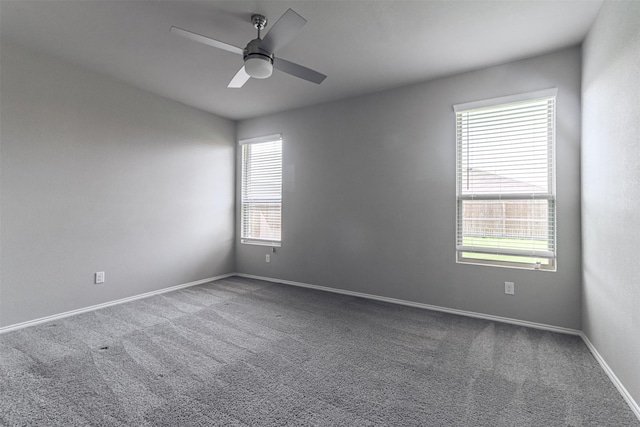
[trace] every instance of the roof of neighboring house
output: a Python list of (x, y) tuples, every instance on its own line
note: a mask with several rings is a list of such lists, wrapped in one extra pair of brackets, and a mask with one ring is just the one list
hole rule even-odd
[(499, 193), (503, 192), (524, 193), (541, 193), (546, 192), (545, 188), (538, 186), (512, 178), (475, 168), (471, 168), (468, 175), (468, 182), (466, 182), (467, 176), (463, 173), (463, 193)]

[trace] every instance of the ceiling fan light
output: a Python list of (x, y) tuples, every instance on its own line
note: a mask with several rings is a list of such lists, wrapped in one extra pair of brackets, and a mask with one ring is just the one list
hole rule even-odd
[(259, 56), (254, 57), (250, 57), (245, 60), (245, 70), (249, 76), (259, 79), (263, 79), (267, 78), (271, 76), (273, 70), (273, 66), (270, 60), (266, 58)]

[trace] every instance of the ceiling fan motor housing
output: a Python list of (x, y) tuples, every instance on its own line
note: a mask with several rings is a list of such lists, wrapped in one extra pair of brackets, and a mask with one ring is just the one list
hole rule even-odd
[(176, 34), (213, 47), (243, 56), (244, 66), (239, 69), (229, 84), (229, 88), (241, 88), (250, 78), (265, 79), (271, 76), (274, 66), (285, 73), (313, 83), (319, 84), (327, 77), (318, 72), (282, 58), (274, 58), (274, 53), (293, 39), (307, 22), (304, 18), (291, 9), (288, 9), (271, 28), (263, 39), (260, 32), (266, 28), (267, 20), (265, 16), (260, 14), (252, 14), (251, 23), (257, 31), (257, 37), (246, 45), (245, 49), (174, 26), (169, 30)]
[(262, 41), (259, 37), (249, 42), (249, 43), (244, 50), (244, 54), (245, 70), (251, 77), (261, 79), (267, 78), (271, 76), (273, 69), (273, 54), (260, 47)]

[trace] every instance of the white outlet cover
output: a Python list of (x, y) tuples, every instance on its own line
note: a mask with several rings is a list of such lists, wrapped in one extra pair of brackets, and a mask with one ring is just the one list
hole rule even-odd
[(514, 295), (514, 282), (505, 282), (505, 294)]
[(103, 272), (96, 272), (95, 275), (95, 283), (98, 284), (104, 283), (105, 279), (105, 273)]

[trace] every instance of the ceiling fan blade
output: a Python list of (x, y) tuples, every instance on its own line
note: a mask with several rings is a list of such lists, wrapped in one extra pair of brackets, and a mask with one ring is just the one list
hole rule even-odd
[(228, 85), (228, 88), (240, 88), (249, 80), (250, 76), (246, 73), (244, 65), (236, 74), (233, 78)]
[(299, 78), (318, 84), (322, 83), (327, 76), (318, 72), (298, 64), (279, 58), (274, 58), (273, 64), (274, 68)]
[(172, 32), (179, 35), (201, 43), (237, 54), (243, 55), (243, 49), (208, 37), (182, 29), (178, 27), (172, 26), (170, 30)]
[(291, 9), (288, 9), (271, 28), (262, 41), (260, 45), (261, 47), (271, 53), (275, 52), (293, 39), (307, 22), (304, 18)]

